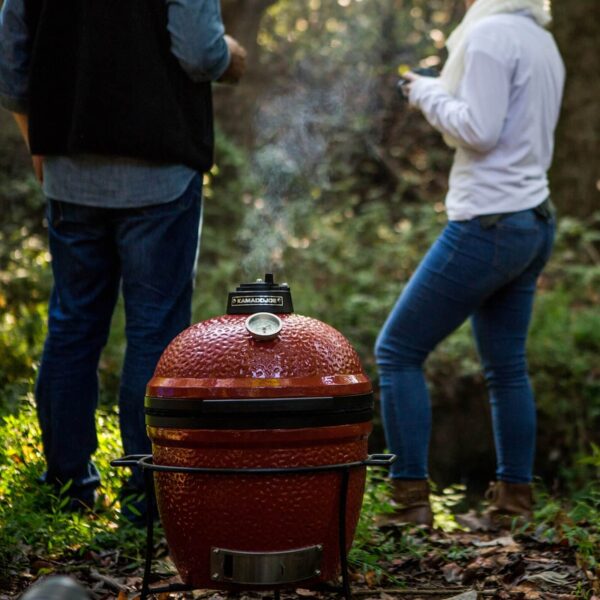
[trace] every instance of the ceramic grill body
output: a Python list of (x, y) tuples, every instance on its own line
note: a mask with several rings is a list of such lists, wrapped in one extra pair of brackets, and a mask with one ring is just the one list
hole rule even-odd
[[(261, 302), (252, 310), (249, 300), (242, 300), (243, 311), (207, 320), (183, 331), (166, 349), (147, 388), (146, 419), (155, 465), (230, 470), (237, 472), (155, 472), (154, 477), (160, 515), (173, 560), (185, 584), (198, 588), (227, 589), (277, 587), (333, 580), (339, 574), (340, 552), (339, 546), (341, 470), (287, 471), (292, 468), (321, 467), (364, 461), (367, 457), (367, 439), (371, 430), (372, 388), (357, 355), (345, 337), (335, 329), (315, 319), (280, 310), (273, 320), (273, 334), (268, 319), (256, 318), (256, 331), (248, 321), (249, 313), (266, 309)], [(344, 522), (347, 550), (351, 545), (363, 498), (366, 470), (364, 466), (350, 469)], [(274, 469), (266, 474), (252, 469)]]

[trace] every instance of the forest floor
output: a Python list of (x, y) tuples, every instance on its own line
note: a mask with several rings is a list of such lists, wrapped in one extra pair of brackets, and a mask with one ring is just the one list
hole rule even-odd
[[(461, 532), (445, 533), (436, 529), (404, 527), (387, 531), (388, 540), (399, 539), (393, 550), (385, 559), (379, 559), (375, 569), (351, 572), (352, 594), (357, 600), (428, 599), (480, 600), (490, 598), (505, 600), (600, 600), (600, 579), (578, 562), (577, 554), (568, 543), (551, 544), (537, 538), (535, 533), (476, 534)], [(139, 600), (142, 570), (139, 566), (133, 571), (116, 549), (100, 553), (91, 552), (79, 558), (49, 561), (34, 555), (29, 556), (29, 565), (13, 575), (11, 589), (0, 593), (0, 600), (14, 600), (33, 582), (50, 574), (67, 574), (79, 581), (94, 600)], [(249, 600), (273, 598), (272, 592), (229, 594), (207, 590), (156, 595), (157, 600), (222, 600), (226, 599)], [(159, 558), (154, 564), (156, 585), (177, 581), (174, 567), (168, 556), (165, 540), (161, 538), (155, 547)], [(333, 588), (319, 591), (299, 588), (280, 594), (283, 600), (298, 598), (331, 599), (340, 596)], [(407, 552), (407, 535), (422, 546), (417, 553), (412, 549)]]
[[(440, 489), (432, 483), (431, 501), (435, 527), (403, 525), (378, 529), (376, 517), (394, 510), (390, 500), (390, 484), (385, 469), (374, 467), (368, 471), (363, 504), (349, 558), (353, 596), (358, 600), (424, 599), (453, 598), (469, 592), (461, 600), (496, 598), (503, 600), (600, 600), (600, 480), (591, 477), (586, 487), (570, 497), (551, 496), (541, 484), (536, 484), (533, 523), (493, 534), (469, 533), (459, 528), (454, 515), (467, 509), (481, 507), (467, 500), (464, 485)], [(20, 410), (3, 416), (0, 431), (0, 600), (16, 600), (24, 591), (49, 575), (62, 574), (76, 578), (88, 592), (91, 600), (138, 600), (140, 593), (144, 565), (145, 529), (135, 527), (123, 516), (118, 496), (123, 480), (122, 470), (110, 465), (113, 458), (121, 455), (116, 408), (100, 408), (98, 412), (99, 447), (94, 457), (103, 481), (95, 511), (73, 513), (64, 511), (69, 499), (69, 483), (58, 494), (52, 486), (40, 485), (39, 478), (45, 466), (32, 400), (20, 404)], [(177, 576), (161, 526), (156, 528), (152, 571), (156, 576), (151, 585)], [(273, 593), (227, 596), (207, 589), (186, 593), (157, 595), (155, 600), (224, 599), (251, 600), (272, 597)], [(281, 593), (282, 600), (298, 598), (332, 599), (340, 594), (301, 588)], [(593, 462), (600, 465), (600, 448)]]

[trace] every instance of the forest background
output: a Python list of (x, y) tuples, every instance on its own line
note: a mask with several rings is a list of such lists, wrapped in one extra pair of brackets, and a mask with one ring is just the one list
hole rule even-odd
[[(394, 88), (403, 67), (443, 65), (445, 39), (464, 12), (462, 0), (222, 0), (228, 31), (240, 39), (249, 51), (249, 73), (239, 87), (215, 87), (218, 136), (215, 168), (205, 178), (204, 228), (194, 303), (195, 322), (223, 313), (228, 290), (271, 271), (291, 285), (297, 312), (324, 320), (344, 333), (357, 349), (370, 376), (378, 384), (372, 349), (379, 329), (419, 260), (446, 223), (443, 205), (452, 153), (422, 117), (400, 100)], [(599, 477), (600, 461), (600, 223), (598, 155), (600, 132), (597, 25), (600, 15), (597, 0), (562, 0), (554, 3), (554, 31), (569, 73), (551, 177), (553, 199), (560, 212), (555, 252), (540, 282), (529, 343), (530, 369), (538, 403), (539, 431), (536, 471), (547, 490), (574, 497)], [(32, 410), (32, 387), (43, 341), (51, 276), (44, 220), (44, 200), (30, 170), (29, 158), (9, 115), (0, 113), (0, 419), (0, 469), (6, 474), (17, 462), (30, 474), (42, 472), (43, 466)], [(430, 476), (441, 487), (462, 482), (477, 496), (494, 474), (494, 451), (485, 389), (468, 322), (438, 347), (427, 363), (434, 415)], [(118, 307), (100, 369), (102, 388), (100, 422), (101, 442), (118, 454), (114, 430), (102, 420), (113, 418), (124, 346), (122, 305)], [(385, 443), (379, 425), (371, 439), (373, 450), (381, 450)], [(0, 483), (0, 499), (10, 500), (9, 478)], [(20, 444), (17, 432), (26, 433), (27, 444)]]

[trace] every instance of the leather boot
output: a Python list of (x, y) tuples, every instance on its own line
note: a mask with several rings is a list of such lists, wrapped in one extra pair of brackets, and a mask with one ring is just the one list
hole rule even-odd
[(433, 525), (433, 517), (429, 499), (429, 484), (427, 480), (412, 480), (392, 479), (392, 501), (395, 506), (393, 512), (380, 515), (376, 518), (376, 523), (379, 527), (403, 524), (408, 523), (431, 526)]
[(510, 529), (515, 522), (522, 524), (531, 520), (532, 516), (533, 497), (531, 484), (512, 483), (499, 481), (491, 482), (485, 496), (490, 502), (488, 508), (479, 516), (473, 511), (463, 515), (457, 515), (456, 520), (459, 524), (474, 531), (495, 531), (501, 529)]

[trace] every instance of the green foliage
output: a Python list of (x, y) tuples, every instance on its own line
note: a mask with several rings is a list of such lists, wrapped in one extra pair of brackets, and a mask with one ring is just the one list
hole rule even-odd
[(98, 412), (99, 449), (94, 458), (103, 478), (102, 494), (106, 496), (106, 502), (99, 503), (94, 514), (66, 513), (62, 511), (68, 501), (68, 483), (57, 495), (51, 488), (38, 482), (45, 465), (32, 401), (30, 397), (22, 401), (15, 412), (2, 418), (0, 430), (0, 587), (28, 563), (31, 557), (40, 556), (47, 560), (75, 558), (83, 558), (87, 553), (119, 549), (122, 567), (134, 569), (141, 565), (144, 535), (143, 531), (135, 528), (119, 517), (119, 506), (116, 500), (122, 474), (110, 466), (110, 460), (122, 454), (119, 441), (117, 416), (114, 410)]
[(386, 575), (382, 565), (397, 549), (396, 541), (385, 534), (375, 526), (375, 516), (392, 511), (389, 501), (389, 482), (384, 473), (372, 468), (367, 470), (367, 483), (363, 502), (361, 515), (356, 530), (354, 542), (348, 559), (350, 564), (357, 570), (364, 573), (373, 572), (379, 580)]
[(599, 442), (600, 420), (600, 316), (597, 308), (600, 297), (600, 261), (595, 249), (600, 231), (600, 213), (589, 219), (587, 225), (570, 218), (560, 219), (555, 253), (539, 284), (542, 292), (538, 295), (528, 348), (531, 372), (538, 400), (541, 444), (549, 463), (572, 488), (581, 488), (591, 475), (589, 464), (578, 459), (591, 454), (591, 444)]
[[(391, 487), (387, 474), (378, 469), (371, 468), (367, 472), (367, 481), (360, 519), (357, 527), (354, 541), (349, 557), (349, 562), (355, 570), (366, 575), (369, 584), (385, 582), (400, 587), (404, 585), (402, 579), (390, 573), (390, 564), (395, 557), (421, 559), (434, 549), (429, 540), (429, 529), (407, 525), (402, 527), (381, 529), (376, 524), (378, 516), (392, 513), (394, 508), (391, 502)], [(463, 499), (463, 487), (455, 486), (431, 495), (432, 507), (434, 512), (435, 526), (446, 532), (454, 531), (458, 528), (450, 510)], [(464, 558), (470, 556), (470, 551), (459, 547), (450, 547), (447, 552), (456, 557), (451, 560), (456, 560), (460, 554)]]
[[(372, 468), (367, 471), (367, 484), (361, 514), (349, 560), (356, 570), (370, 574), (380, 581), (384, 578), (395, 585), (402, 585), (401, 579), (389, 575), (389, 563), (392, 556), (400, 556), (421, 558), (433, 549), (428, 542), (428, 530), (408, 525), (394, 530), (377, 528), (377, 516), (392, 513), (394, 509), (391, 499), (391, 485), (386, 473)], [(464, 486), (457, 485), (438, 491), (432, 483), (431, 503), (434, 516), (434, 526), (444, 532), (450, 533), (459, 529), (452, 512), (455, 507), (464, 500)], [(472, 554), (470, 550), (458, 546), (447, 549), (451, 560), (468, 557)]]
[[(577, 556), (577, 561), (580, 566), (591, 572), (598, 572), (600, 568), (600, 468), (596, 462), (596, 478), (590, 482), (581, 490), (574, 495), (569, 505), (565, 506), (563, 502), (551, 496), (544, 490), (538, 491), (537, 508), (535, 512), (536, 535), (539, 540), (549, 543), (558, 544), (564, 543), (575, 549)], [(598, 448), (595, 446), (592, 461), (598, 461)]]
[(35, 368), (42, 347), (46, 317), (46, 306), (50, 285), (49, 254), (41, 230), (42, 198), (32, 177), (21, 179), (10, 179), (0, 173), (0, 267), (0, 388), (2, 395), (0, 410), (14, 406), (21, 394), (27, 390), (28, 383)]
[(434, 516), (434, 526), (437, 528), (449, 533), (461, 529), (454, 517), (454, 509), (463, 503), (466, 489), (464, 485), (453, 485), (438, 492), (435, 485), (432, 483), (432, 491), (430, 498), (432, 509)]

